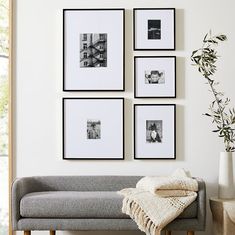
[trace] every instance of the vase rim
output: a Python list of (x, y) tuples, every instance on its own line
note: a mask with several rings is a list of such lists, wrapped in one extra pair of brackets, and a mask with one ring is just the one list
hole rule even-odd
[(231, 152), (221, 151), (220, 153), (223, 154), (231, 154), (232, 156), (233, 152)]

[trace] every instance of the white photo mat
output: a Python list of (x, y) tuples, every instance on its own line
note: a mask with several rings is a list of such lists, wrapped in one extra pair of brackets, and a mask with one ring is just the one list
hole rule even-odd
[[(124, 131), (124, 112), (123, 114), (124, 98), (63, 98), (63, 156), (64, 159), (124, 159), (124, 143), (123, 139)], [(93, 136), (88, 136), (91, 122), (98, 123), (98, 131), (97, 138)]]
[[(102, 90), (124, 90), (124, 16), (125, 12), (124, 9), (71, 9), (64, 9), (64, 84), (64, 91), (87, 90)], [(107, 52), (106, 56), (107, 64), (105, 67), (90, 67), (88, 68), (80, 67), (81, 54), (81, 45), (80, 41), (83, 34), (105, 34), (107, 37)]]
[[(175, 8), (165, 8), (167, 9), (161, 8), (151, 9), (149, 8), (145, 9), (138, 8), (134, 9), (134, 50), (175, 50)], [(148, 40), (148, 20), (159, 20), (160, 24), (161, 38), (157, 40)]]
[[(176, 95), (176, 57), (172, 56), (144, 56), (136, 56), (135, 59), (135, 97), (140, 97), (144, 98), (151, 97), (151, 98), (168, 97), (174, 98)], [(159, 83), (150, 83), (146, 82), (146, 77), (148, 72), (156, 72), (162, 75), (162, 82), (160, 79)]]
[[(148, 105), (144, 104), (140, 105), (139, 104), (134, 106), (134, 126), (135, 130), (134, 141), (134, 159), (175, 159), (175, 105), (160, 105), (150, 104)], [(159, 122), (160, 120), (162, 125), (161, 130), (161, 142), (146, 142), (146, 121), (154, 121)]]

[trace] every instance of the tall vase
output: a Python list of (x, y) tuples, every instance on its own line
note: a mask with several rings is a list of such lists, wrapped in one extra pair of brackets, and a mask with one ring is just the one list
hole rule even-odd
[(233, 159), (232, 152), (222, 152), (220, 153), (219, 170), (219, 182), (218, 194), (219, 198), (224, 199), (230, 199), (235, 198), (235, 192), (233, 176)]

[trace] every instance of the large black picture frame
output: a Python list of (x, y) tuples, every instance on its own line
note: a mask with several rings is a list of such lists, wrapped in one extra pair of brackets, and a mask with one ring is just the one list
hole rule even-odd
[[(83, 97), (81, 98), (70, 97), (62, 99), (62, 143), (63, 147), (62, 152), (62, 156), (63, 160), (124, 160), (125, 156), (125, 123), (124, 119), (125, 99), (117, 97), (109, 98), (104, 97), (100, 98), (87, 98)], [(82, 136), (82, 144), (86, 143), (86, 150), (90, 152), (94, 155), (85, 157), (83, 156), (69, 156), (68, 152), (72, 152), (69, 149), (69, 141), (74, 141), (72, 137), (76, 136), (76, 132), (80, 134), (77, 134), (78, 138), (74, 138), (79, 141), (74, 143), (79, 147), (79, 143), (80, 135)], [(91, 121), (82, 117), (82, 113), (87, 111), (88, 114), (90, 114), (89, 118), (92, 117), (96, 117), (95, 119), (98, 120), (97, 117), (102, 117), (99, 121), (100, 121), (100, 133), (101, 133), (99, 138), (88, 138), (87, 130), (88, 132), (88, 121)], [(105, 133), (106, 131), (105, 138), (106, 142), (101, 145), (94, 142), (102, 140), (102, 134), (104, 137), (104, 131), (102, 130), (102, 126), (105, 126)], [(107, 151), (112, 151), (120, 147), (122, 149), (116, 150), (121, 156), (114, 156), (108, 155)], [(96, 157), (101, 153), (97, 152), (103, 147), (106, 148), (105, 153), (108, 157)], [(78, 102), (80, 101), (81, 106), (79, 107), (78, 114), (73, 115), (72, 112), (76, 112), (76, 105), (80, 103), (76, 104), (76, 100)], [(117, 146), (115, 145), (116, 143), (110, 144), (109, 141), (114, 141), (117, 140)], [(115, 110), (115, 105), (121, 109), (119, 110)], [(82, 119), (83, 125), (78, 124)], [(96, 112), (91, 112), (93, 107)], [(110, 110), (107, 113), (107, 107)], [(116, 130), (115, 134), (111, 133)], [(92, 148), (96, 151), (93, 153)], [(100, 106), (103, 110), (99, 110)], [(111, 122), (107, 124), (108, 120)], [(92, 141), (89, 144), (88, 141)], [(99, 111), (97, 113), (97, 108)], [(74, 119), (76, 121), (74, 124)], [(108, 130), (110, 132), (107, 134)]]
[[(125, 8), (95, 8), (89, 9), (63, 9), (63, 92), (96, 92), (125, 91)], [(88, 31), (84, 30), (83, 29), (83, 33), (90, 34), (99, 34), (95, 31), (99, 25), (99, 20), (104, 18), (105, 13), (107, 13), (107, 18), (104, 23), (100, 23), (100, 29), (105, 23), (106, 27), (113, 27), (113, 31), (112, 34), (116, 33), (117, 43), (108, 39), (110, 39), (110, 35), (107, 34), (106, 41), (106, 46), (107, 50), (106, 55), (106, 65), (102, 68), (95, 68), (96, 70), (94, 73), (94, 69), (88, 74), (93, 74), (90, 78), (84, 75), (86, 72), (74, 66), (68, 61), (71, 57), (68, 51), (74, 51), (74, 53), (79, 53), (79, 55), (75, 55), (76, 61), (78, 61), (78, 56), (80, 63), (77, 62), (77, 66), (81, 66), (81, 44), (80, 49), (76, 48), (68, 50), (69, 46), (69, 37), (68, 33), (72, 30), (68, 30), (69, 20), (69, 14), (75, 14), (80, 14), (80, 16), (84, 20), (76, 22), (82, 22), (82, 24), (86, 25), (86, 21), (84, 19), (84, 14), (88, 14), (90, 15), (99, 13), (103, 17), (93, 18), (94, 29), (89, 24)], [(110, 21), (112, 21), (112, 17), (118, 17), (113, 13), (120, 13), (120, 22), (116, 21), (111, 23), (110, 25)], [(107, 56), (113, 59), (118, 54), (118, 63), (117, 63), (108, 59)], [(95, 77), (101, 82), (93, 80), (97, 83), (91, 81), (89, 82), (85, 81), (91, 79)], [(121, 33), (118, 35), (118, 30), (115, 25), (122, 27)], [(122, 48), (118, 48), (116, 53), (112, 48), (120, 46), (118, 45), (122, 45)], [(79, 85), (77, 79), (81, 79), (84, 78), (84, 85), (82, 85), (83, 79)], [(117, 81), (109, 83), (110, 78), (117, 79)], [(75, 24), (74, 28), (81, 33), (77, 28), (80, 26)], [(97, 61), (98, 57), (95, 55), (93, 56)], [(106, 33), (101, 30), (100, 33), (102, 34)], [(78, 46), (79, 42), (73, 44)], [(105, 75), (107, 71), (107, 78), (105, 79)], [(76, 34), (77, 40), (80, 37)], [(69, 72), (72, 76), (67, 71), (76, 71), (74, 72)], [(75, 74), (84, 74), (78, 76)], [(83, 65), (83, 68), (89, 69), (88, 67), (86, 68)], [(102, 71), (106, 68), (106, 72)], [(98, 65), (93, 67), (99, 67)], [(72, 78), (75, 81), (71, 81)], [(100, 84), (106, 84), (104, 85), (98, 85)], [(88, 58), (90, 58), (88, 53)], [(96, 63), (94, 61), (93, 65)], [(115, 68), (115, 63), (117, 65)], [(95, 30), (91, 32), (91, 30)]]

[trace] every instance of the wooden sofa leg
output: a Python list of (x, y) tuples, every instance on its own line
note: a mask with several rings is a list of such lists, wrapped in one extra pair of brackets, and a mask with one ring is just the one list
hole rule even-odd
[(166, 230), (165, 235), (171, 235), (171, 231), (167, 231)]
[(50, 230), (50, 235), (55, 235), (56, 234), (55, 230)]
[(31, 231), (27, 231), (29, 230), (25, 231), (24, 230), (24, 235), (31, 235)]
[(188, 230), (187, 235), (194, 235), (195, 234), (194, 231), (189, 231)]

